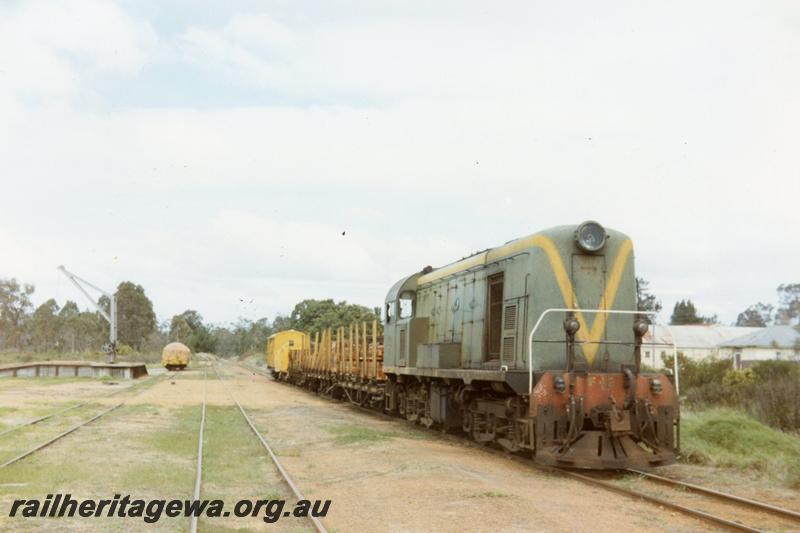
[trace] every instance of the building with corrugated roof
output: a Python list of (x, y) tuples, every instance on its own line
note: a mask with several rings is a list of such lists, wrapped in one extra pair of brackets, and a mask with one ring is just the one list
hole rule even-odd
[(756, 333), (766, 328), (713, 325), (677, 325), (667, 326), (657, 325), (651, 327), (643, 338), (642, 351), (642, 363), (653, 368), (660, 368), (663, 364), (662, 356), (669, 356), (672, 352), (672, 339), (669, 333), (673, 335), (678, 352), (693, 360), (701, 360), (709, 357), (726, 358), (732, 358), (734, 352), (732, 347), (723, 346), (730, 340)]
[(760, 361), (769, 360), (800, 360), (800, 333), (794, 327), (786, 325), (777, 325), (759, 329), (757, 331), (720, 343), (720, 349), (731, 352), (734, 367), (738, 369), (746, 368)]

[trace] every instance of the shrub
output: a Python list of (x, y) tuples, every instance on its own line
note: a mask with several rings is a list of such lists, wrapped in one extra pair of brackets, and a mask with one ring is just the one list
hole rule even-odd
[(730, 369), (723, 375), (722, 384), (726, 386), (735, 386), (745, 384), (755, 383), (758, 378), (752, 368), (742, 370)]
[(118, 348), (117, 349), (117, 354), (120, 356), (126, 356), (131, 355), (134, 351), (134, 349), (130, 346), (126, 344), (120, 344)]
[[(722, 383), (722, 379), (732, 366), (732, 362), (728, 359), (719, 359), (712, 357), (700, 361), (696, 361), (688, 358), (682, 352), (678, 352), (678, 362), (680, 378), (680, 383), (685, 390), (711, 383)], [(662, 356), (662, 358), (665, 368), (673, 368), (673, 356)]]
[(760, 381), (767, 382), (785, 378), (793, 378), (800, 381), (800, 364), (793, 361), (771, 360), (757, 362), (752, 368), (752, 371)]
[(749, 410), (762, 421), (776, 428), (789, 431), (800, 429), (800, 380), (790, 375), (773, 379), (758, 386), (752, 402), (748, 402)]

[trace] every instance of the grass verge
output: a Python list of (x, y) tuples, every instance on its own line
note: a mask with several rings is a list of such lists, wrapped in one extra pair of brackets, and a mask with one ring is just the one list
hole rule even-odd
[(378, 442), (399, 436), (396, 432), (382, 431), (362, 426), (348, 425), (342, 425), (338, 426), (333, 426), (326, 428), (330, 433), (335, 435), (337, 444), (346, 444), (368, 442)]
[(774, 429), (741, 412), (729, 409), (711, 409), (705, 411), (687, 412), (682, 415), (681, 426), (681, 441), (682, 455), (685, 462), (752, 471), (768, 476), (792, 488), (800, 488), (800, 437)]

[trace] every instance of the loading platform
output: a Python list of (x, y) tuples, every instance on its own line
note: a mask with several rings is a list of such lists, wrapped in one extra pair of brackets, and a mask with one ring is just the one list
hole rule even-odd
[(145, 363), (104, 363), (84, 361), (42, 361), (40, 362), (29, 362), (0, 365), (0, 378), (15, 377), (86, 377), (97, 378), (106, 376), (123, 379), (134, 379), (149, 375)]

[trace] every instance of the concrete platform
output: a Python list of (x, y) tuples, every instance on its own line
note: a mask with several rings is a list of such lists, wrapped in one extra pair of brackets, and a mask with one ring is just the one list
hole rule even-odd
[(29, 362), (4, 365), (0, 365), (0, 378), (13, 377), (91, 377), (95, 378), (107, 376), (124, 379), (134, 379), (148, 375), (145, 363), (117, 363), (113, 364), (82, 361), (45, 361), (43, 362)]

